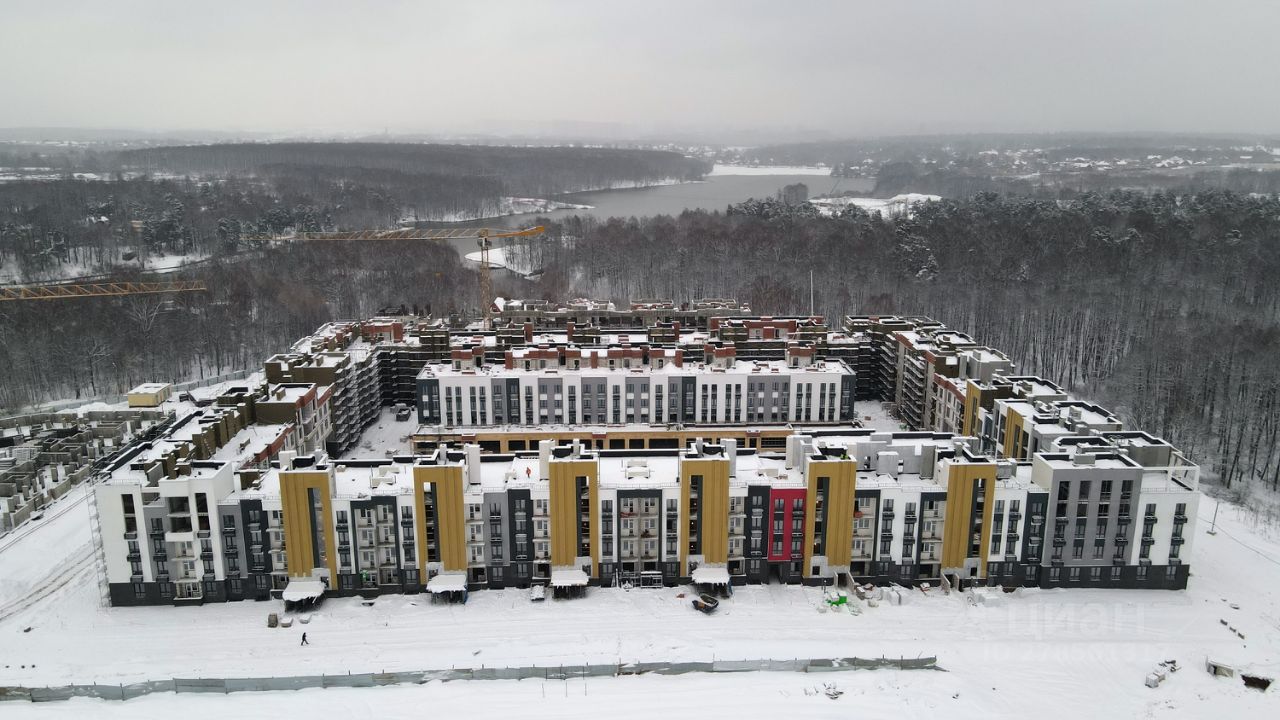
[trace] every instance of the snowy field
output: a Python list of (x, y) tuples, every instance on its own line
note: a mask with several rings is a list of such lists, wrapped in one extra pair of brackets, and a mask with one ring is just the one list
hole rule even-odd
[[(1001, 717), (1032, 712), (1041, 717), (1257, 717), (1274, 715), (1279, 687), (1264, 694), (1203, 672), (1204, 657), (1277, 666), (1280, 629), (1280, 538), (1248, 523), (1246, 510), (1223, 505), (1216, 536), (1206, 535), (1215, 502), (1203, 502), (1194, 548), (1192, 585), (1186, 592), (1078, 590), (981, 592), (982, 600), (911, 591), (906, 604), (865, 607), (860, 615), (823, 611), (822, 590), (795, 586), (743, 587), (711, 617), (694, 612), (678, 588), (647, 590), (592, 589), (585, 599), (531, 603), (523, 590), (476, 592), (465, 606), (431, 604), (426, 596), (386, 596), (369, 608), (352, 599), (330, 599), (304, 625), (268, 630), (265, 616), (283, 610), (278, 602), (212, 604), (204, 607), (102, 608), (86, 548), (89, 537), (87, 505), (72, 498), (22, 534), (5, 539), (0, 554), (0, 684), (114, 683), (173, 677), (224, 677), (613, 662), (856, 656), (935, 656), (946, 672), (881, 670), (819, 675), (767, 673), (549, 681), (471, 681), (409, 687), (261, 693), (221, 696), (161, 695), (118, 703), (85, 699), (50, 705), (3, 704), (3, 716), (155, 717), (178, 709), (193, 717), (353, 709), (403, 713), (416, 706), (532, 716), (577, 714), (606, 709), (620, 718), (707, 707), (753, 716), (786, 709), (825, 717), (897, 709), (909, 716)], [(1170, 658), (1183, 667), (1155, 690), (1142, 686), (1145, 675)], [(838, 701), (804, 693), (823, 682), (835, 682), (845, 693)], [(312, 645), (298, 646), (304, 628)]]
[(831, 168), (827, 167), (792, 166), (754, 166), (715, 164), (708, 176), (741, 175), (808, 175), (831, 176)]
[(576, 204), (541, 198), (509, 197), (501, 197), (496, 210), (483, 213), (461, 212), (447, 212), (419, 219), (442, 222), (465, 222), (517, 215), (546, 213), (558, 210), (573, 209), (582, 210), (593, 209), (590, 205)]
[(855, 205), (870, 213), (878, 212), (886, 216), (892, 217), (910, 213), (911, 207), (917, 203), (937, 201), (941, 200), (941, 196), (915, 193), (905, 193), (887, 199), (866, 197), (850, 197), (814, 198), (809, 201), (817, 207), (822, 215), (833, 215), (849, 205)]
[(907, 429), (902, 422), (893, 417), (879, 401), (856, 401), (855, 406), (855, 415), (865, 428), (870, 428), (876, 430), (894, 432)]

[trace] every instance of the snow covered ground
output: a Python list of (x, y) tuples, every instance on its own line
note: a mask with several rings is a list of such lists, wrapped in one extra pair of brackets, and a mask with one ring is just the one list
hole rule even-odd
[(709, 176), (734, 175), (808, 175), (831, 176), (831, 168), (827, 167), (791, 166), (754, 166), (715, 164)]
[[(527, 275), (535, 270), (526, 264), (515, 261), (515, 254), (508, 258), (507, 248), (497, 247), (489, 249), (489, 267), (494, 268), (504, 268), (523, 275)], [(482, 252), (477, 251), (465, 254), (465, 260), (480, 264)]]
[(886, 431), (898, 431), (908, 429), (900, 421), (893, 417), (885, 407), (879, 401), (856, 401), (855, 406), (855, 416), (862, 423), (863, 427)]
[(456, 212), (446, 213), (422, 219), (443, 222), (467, 222), (498, 217), (527, 214), (547, 213), (552, 211), (569, 209), (586, 210), (593, 209), (590, 205), (576, 204), (541, 198), (501, 197), (497, 212), (480, 214), (464, 212)]
[[(31, 530), (0, 545), (0, 577), (8, 579), (0, 599), (0, 685), (128, 682), (173, 677), (224, 677), (636, 661), (935, 655), (946, 672), (881, 670), (819, 675), (763, 673), (550, 681), (478, 681), (405, 687), (210, 696), (162, 695), (119, 703), (80, 700), (42, 706), (2, 704), (4, 717), (52, 716), (151, 717), (179, 710), (193, 718), (240, 712), (297, 714), (341, 707), (405, 713), (413, 706), (539, 716), (607, 711), (620, 718), (709, 707), (751, 716), (785, 709), (826, 717), (904, 708), (909, 716), (1001, 717), (1032, 712), (1043, 718), (1174, 716), (1258, 717), (1274, 715), (1279, 687), (1261, 694), (1232, 679), (1210, 677), (1202, 668), (1207, 655), (1229, 662), (1277, 663), (1280, 644), (1280, 543), (1249, 523), (1249, 512), (1223, 505), (1216, 535), (1207, 534), (1215, 502), (1201, 503), (1190, 586), (1186, 592), (1079, 590), (980, 592), (981, 600), (911, 590), (906, 604), (864, 608), (861, 615), (823, 611), (822, 590), (795, 586), (745, 586), (712, 617), (693, 612), (677, 588), (646, 590), (592, 589), (584, 599), (534, 603), (520, 590), (475, 592), (466, 605), (434, 605), (424, 596), (386, 596), (369, 608), (352, 599), (329, 599), (306, 625), (268, 630), (265, 615), (283, 610), (278, 602), (213, 604), (202, 607), (104, 608), (81, 554), (89, 537), (87, 509), (72, 499)], [(1144, 676), (1168, 658), (1183, 666), (1157, 689), (1143, 687)], [(846, 695), (835, 701), (803, 692), (823, 682), (836, 682)], [(304, 628), (312, 644), (298, 646)]]
[(363, 431), (359, 442), (345, 454), (349, 457), (387, 457), (397, 454), (404, 454), (410, 452), (410, 438), (418, 427), (416, 410), (411, 409), (411, 420), (398, 422), (395, 418), (395, 408), (383, 407), (380, 412), (378, 420)]
[(912, 206), (918, 203), (941, 200), (940, 196), (915, 193), (905, 193), (887, 199), (864, 197), (850, 197), (816, 198), (810, 200), (819, 210), (823, 215), (831, 215), (849, 205), (855, 205), (869, 212), (879, 212), (886, 216), (897, 216), (909, 213)]

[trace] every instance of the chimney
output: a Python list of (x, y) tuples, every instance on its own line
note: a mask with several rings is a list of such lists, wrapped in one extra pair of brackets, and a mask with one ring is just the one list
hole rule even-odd
[(898, 452), (886, 451), (877, 454), (877, 470), (880, 474), (887, 475), (896, 479), (899, 473), (899, 464), (900, 458)]
[(729, 471), (728, 473), (730, 477), (736, 477), (737, 459), (737, 440), (732, 438), (722, 439), (721, 443), (725, 449), (725, 454), (729, 462)]
[(524, 338), (526, 343), (532, 342), (533, 332), (533, 324), (530, 322), (525, 322), (524, 325)]
[(549, 464), (552, 450), (555, 445), (554, 440), (541, 440), (538, 444), (539, 472), (539, 479), (549, 479)]
[(803, 462), (804, 448), (804, 444), (809, 438), (803, 435), (794, 434), (787, 437), (786, 442), (785, 466), (789, 469), (793, 469), (801, 466)]
[(479, 445), (473, 443), (464, 445), (464, 450), (466, 454), (466, 463), (465, 474), (469, 485), (474, 486), (480, 485), (481, 481), (481, 453)]
[(575, 323), (571, 320), (566, 322), (566, 336), (568, 342), (572, 343), (574, 339), (575, 329)]
[(515, 365), (513, 353), (511, 350), (506, 350), (504, 358), (504, 367), (507, 369), (514, 369), (514, 365)]

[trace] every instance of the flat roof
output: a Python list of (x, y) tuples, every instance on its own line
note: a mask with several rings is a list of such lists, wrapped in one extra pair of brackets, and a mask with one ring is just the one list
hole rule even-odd
[[(605, 363), (597, 367), (585, 367), (573, 368), (557, 364), (544, 368), (507, 368), (503, 365), (486, 363), (478, 367), (470, 366), (455, 370), (451, 363), (430, 363), (424, 366), (417, 377), (422, 378), (465, 377), (472, 376), (497, 378), (520, 377), (565, 377), (631, 375), (636, 377), (662, 375), (688, 376), (693, 375), (732, 375), (764, 377), (784, 377), (805, 374), (853, 375), (853, 371), (840, 360), (817, 361), (807, 366), (791, 367), (785, 360), (736, 360), (730, 365), (723, 368), (701, 362), (687, 360), (682, 364), (668, 363), (661, 367), (650, 364), (641, 364), (624, 367), (620, 362), (611, 368)], [(597, 349), (587, 349), (585, 353), (596, 353)]]

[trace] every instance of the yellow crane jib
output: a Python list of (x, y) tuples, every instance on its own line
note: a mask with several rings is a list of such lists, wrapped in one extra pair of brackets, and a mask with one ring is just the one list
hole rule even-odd
[(199, 280), (185, 281), (147, 282), (106, 282), (75, 284), (58, 284), (11, 286), (0, 286), (0, 301), (70, 299), (75, 298), (123, 296), (128, 295), (202, 291), (208, 290), (205, 283)]

